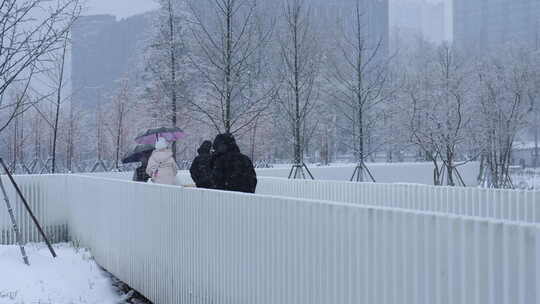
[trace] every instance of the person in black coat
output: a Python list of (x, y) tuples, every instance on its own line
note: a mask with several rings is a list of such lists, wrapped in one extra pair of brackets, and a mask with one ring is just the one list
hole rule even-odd
[(141, 164), (134, 172), (133, 181), (140, 182), (144, 182), (146, 183), (151, 178), (146, 172), (148, 162), (149, 158), (149, 154), (145, 154), (141, 156), (140, 160)]
[(212, 168), (211, 163), (212, 157), (211, 153), (212, 143), (211, 141), (204, 141), (200, 147), (197, 151), (199, 155), (194, 159), (190, 168), (191, 177), (195, 183), (198, 188), (206, 188), (210, 189), (213, 188), (212, 173)]
[(234, 138), (231, 134), (219, 134), (215, 139), (213, 145), (215, 151), (212, 160), (212, 165), (213, 169), (212, 173), (215, 189), (250, 193), (255, 193), (257, 182), (256, 172), (250, 158), (240, 152), (239, 148)]

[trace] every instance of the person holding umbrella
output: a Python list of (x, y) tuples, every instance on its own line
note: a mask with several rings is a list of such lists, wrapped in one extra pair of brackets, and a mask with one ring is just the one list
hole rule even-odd
[(144, 145), (152, 145), (155, 149), (150, 157), (146, 168), (146, 172), (151, 178), (154, 183), (176, 185), (176, 180), (177, 168), (173, 153), (169, 147), (169, 142), (174, 142), (185, 137), (186, 134), (179, 128), (175, 127), (162, 127), (154, 129), (149, 129), (136, 137), (135, 141), (139, 144)]
[(133, 177), (133, 181), (140, 182), (146, 182), (151, 178), (146, 172), (148, 161), (151, 154), (154, 149), (154, 145), (138, 145), (134, 150), (125, 157), (122, 161), (124, 164), (129, 163), (139, 162), (142, 164), (135, 171)]
[(140, 160), (141, 164), (134, 172), (133, 181), (140, 182), (144, 182), (144, 183), (148, 182), (149, 179), (150, 181), (151, 176), (146, 173), (146, 171), (149, 159), (149, 155), (146, 154), (142, 156)]
[(150, 157), (146, 171), (147, 174), (151, 176), (152, 182), (159, 184), (176, 185), (177, 166), (173, 156), (172, 150), (169, 148), (169, 144), (164, 137), (158, 137), (158, 138), (155, 144), (155, 149)]

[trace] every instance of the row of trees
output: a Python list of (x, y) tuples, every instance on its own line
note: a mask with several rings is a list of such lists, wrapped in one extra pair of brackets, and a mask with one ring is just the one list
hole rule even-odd
[[(329, 22), (314, 14), (314, 7), (306, 0), (284, 0), (278, 5), (255, 0), (159, 0), (161, 9), (154, 16), (154, 25), (143, 45), (139, 69), (119, 81), (118, 91), (112, 93), (95, 109), (78, 109), (76, 103), (60, 106), (69, 96), (60, 95), (63, 79), (62, 73), (54, 72), (54, 95), (29, 95), (18, 85), (9, 91), (25, 103), (40, 104), (20, 110), (6, 125), (2, 138), (14, 159), (24, 157), (22, 146), (33, 145), (35, 157), (51, 156), (53, 170), (58, 153), (70, 171), (74, 159), (110, 159), (118, 163), (121, 156), (131, 148), (130, 139), (145, 128), (167, 125), (182, 127), (190, 137), (173, 148), (178, 158), (191, 158), (201, 140), (210, 138), (219, 131), (235, 133), (246, 152), (256, 159), (280, 158), (303, 164), (305, 155), (324, 163), (348, 154), (359, 164), (358, 179), (365, 179), (365, 163), (384, 153), (388, 161), (400, 160), (404, 154), (416, 155), (417, 159), (434, 162), (434, 184), (460, 185), (459, 166), (473, 160), (481, 161), (484, 179), (493, 187), (511, 187), (508, 177), (513, 144), (528, 128), (536, 124), (533, 113), (538, 110), (540, 59), (538, 50), (510, 44), (500, 47), (504, 51), (474, 56), (455, 49), (450, 45), (435, 46), (417, 37), (400, 36), (391, 52), (386, 37), (377, 37), (367, 21), (370, 13), (363, 1), (351, 1), (351, 7)], [(63, 68), (52, 69), (63, 72), (67, 36), (61, 35), (56, 43), (56, 57), (48, 60)], [(45, 104), (52, 99), (52, 109)]]
[(399, 98), (398, 107), (404, 115), (396, 116), (404, 120), (406, 135), (416, 147), (421, 149), (427, 160), (432, 161), (437, 169), (434, 175), (434, 184), (442, 184), (444, 174), (448, 185), (461, 184), (458, 167), (471, 160), (481, 160), (481, 177), (490, 187), (512, 187), (509, 170), (512, 163), (512, 153), (518, 137), (526, 138), (527, 127), (534, 127), (533, 110), (539, 106), (539, 72), (538, 61), (540, 54), (538, 50), (522, 48), (510, 44), (504, 47), (504, 53), (483, 54), (482, 58), (467, 56), (447, 45), (436, 47), (422, 45), (421, 50), (414, 51), (421, 57), (408, 56), (411, 60), (407, 62), (406, 76), (402, 77), (397, 96)]
[[(49, 142), (53, 152), (52, 162), (54, 167), (58, 135), (60, 112), (61, 105), (67, 99), (64, 95), (66, 82), (64, 75), (64, 69), (70, 30), (80, 13), (81, 6), (78, 0), (45, 1), (41, 0), (1, 0), (0, 5), (0, 132), (4, 147), (7, 147), (15, 163), (20, 158), (24, 157), (25, 151), (24, 147), (29, 137), (25, 135), (25, 125), (32, 124), (37, 150), (41, 150), (41, 143), (39, 139), (44, 127), (53, 133)], [(41, 105), (48, 104), (47, 109), (49, 113), (45, 114)]]

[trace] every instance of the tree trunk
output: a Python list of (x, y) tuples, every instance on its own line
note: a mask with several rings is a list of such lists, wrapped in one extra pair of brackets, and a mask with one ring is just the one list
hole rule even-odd
[[(169, 45), (171, 64), (170, 73), (171, 71), (171, 105), (172, 115), (171, 122), (173, 127), (177, 127), (177, 97), (178, 99), (176, 77), (177, 79), (176, 70), (176, 63), (175, 40), (174, 13), (171, 0), (168, 1), (169, 19), (169, 35), (170, 33), (169, 41)], [(176, 161), (177, 155), (177, 143), (173, 141), (172, 146), (172, 151), (174, 160)]]
[(364, 127), (363, 125), (364, 121), (363, 102), (364, 102), (362, 93), (363, 87), (363, 51), (364, 47), (363, 45), (362, 28), (360, 8), (360, 4), (357, 0), (356, 5), (356, 11), (357, 49), (358, 55), (356, 65), (357, 86), (356, 101), (358, 109), (358, 140), (358, 150), (357, 161), (359, 178), (357, 179), (361, 182), (364, 182), (364, 157), (365, 159), (364, 150)]
[(73, 172), (72, 164), (74, 153), (74, 126), (73, 107), (73, 103), (72, 101), (70, 105), (69, 122), (68, 136), (67, 151), (67, 167), (69, 173)]
[(62, 92), (64, 77), (65, 58), (67, 52), (68, 36), (69, 32), (66, 32), (66, 37), (64, 37), (64, 41), (62, 53), (61, 62), (59, 67), (60, 69), (60, 73), (58, 81), (56, 105), (55, 114), (55, 118), (53, 130), (52, 158), (52, 164), (51, 173), (55, 174), (56, 170), (56, 151), (57, 147), (58, 127), (59, 123), (60, 111), (62, 100)]
[(300, 110), (300, 84), (299, 86), (300, 78), (299, 55), (298, 50), (299, 46), (298, 35), (298, 16), (295, 16), (294, 31), (293, 35), (294, 51), (294, 76), (295, 110), (295, 154), (294, 156), (296, 165), (300, 165), (303, 164), (303, 153), (301, 137), (301, 132), (302, 126)]
[(226, 13), (226, 60), (225, 79), (226, 83), (225, 110), (224, 125), (225, 129), (225, 133), (231, 133), (231, 114), (232, 84), (231, 86), (232, 78), (232, 15), (232, 7), (233, 3), (228, 3), (226, 9), (225, 7)]
[(120, 155), (121, 147), (121, 140), (123, 133), (123, 126), (124, 112), (124, 108), (123, 104), (119, 104), (119, 115), (118, 120), (119, 118), (117, 135), (116, 142), (116, 148), (115, 163), (115, 167), (118, 172), (119, 170)]

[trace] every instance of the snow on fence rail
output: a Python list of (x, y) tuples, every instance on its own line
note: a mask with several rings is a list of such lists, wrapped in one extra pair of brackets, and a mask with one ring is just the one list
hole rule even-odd
[(82, 176), (71, 176), (66, 199), (70, 200), (69, 227), (74, 240), (91, 249), (98, 263), (156, 303), (292, 303), (297, 304), (398, 303), (402, 304), (463, 303), (540, 303), (540, 225), (407, 210), (291, 198), (242, 194), (132, 183), (124, 181)]
[(480, 217), (536, 223), (540, 223), (540, 191), (501, 190), (465, 187), (440, 187), (416, 184), (396, 184), (362, 183), (330, 181), (293, 180), (276, 178), (259, 178), (257, 189), (257, 194), (272, 195), (350, 203), (356, 204), (398, 208)]
[[(22, 175), (15, 178), (27, 200), (35, 215), (40, 222), (46, 235), (54, 242), (66, 241), (68, 239), (67, 216), (67, 202), (65, 194), (66, 190), (66, 177), (62, 175)], [(9, 180), (6, 176), (1, 176), (3, 182), (16, 217), (17, 222), (21, 230), (24, 243), (42, 241), (38, 231), (16, 193), (14, 188)], [(15, 236), (6, 206), (3, 200), (3, 196), (0, 192), (0, 244), (15, 244), (16, 240)]]

